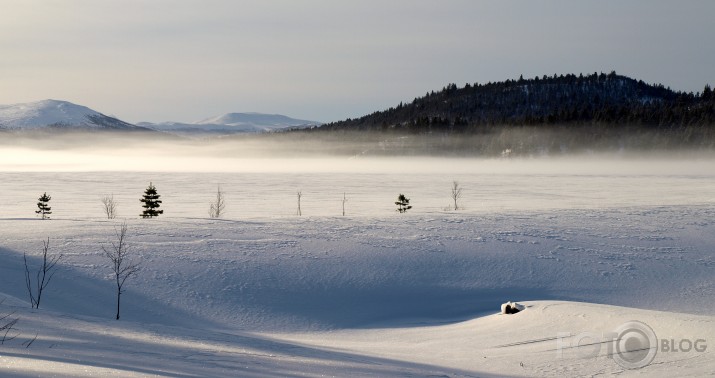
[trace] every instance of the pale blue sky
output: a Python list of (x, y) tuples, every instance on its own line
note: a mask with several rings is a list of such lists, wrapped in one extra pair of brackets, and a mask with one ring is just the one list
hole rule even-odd
[(678, 90), (699, 92), (706, 83), (715, 84), (715, 1), (603, 0), (582, 1), (370, 0), (351, 1), (319, 0), (0, 0), (0, 105), (51, 98), (72, 101), (131, 122), (146, 121), (193, 121), (228, 112), (282, 113), (297, 118), (327, 121), (359, 116), (398, 104), (450, 83), (483, 82), (558, 73), (617, 72), (650, 82), (659, 82)]

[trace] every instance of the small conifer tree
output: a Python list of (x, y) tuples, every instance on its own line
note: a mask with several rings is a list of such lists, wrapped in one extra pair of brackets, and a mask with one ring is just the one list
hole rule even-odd
[(408, 210), (412, 208), (412, 206), (408, 204), (410, 200), (403, 194), (399, 194), (398, 199), (397, 203), (396, 201), (395, 203), (398, 207), (397, 211), (401, 213), (405, 213)]
[(139, 215), (143, 218), (149, 218), (156, 217), (161, 214), (163, 214), (163, 210), (158, 210), (162, 202), (159, 198), (161, 197), (157, 193), (155, 186), (150, 182), (149, 187), (145, 190), (143, 198), (139, 201), (143, 203), (142, 207), (144, 208), (143, 212)]
[(49, 214), (52, 214), (51, 209), (51, 207), (47, 203), (51, 200), (51, 196), (47, 195), (46, 191), (42, 196), (39, 197), (37, 205), (39, 210), (36, 211), (36, 215), (37, 214), (41, 215), (43, 220), (46, 219), (50, 219)]

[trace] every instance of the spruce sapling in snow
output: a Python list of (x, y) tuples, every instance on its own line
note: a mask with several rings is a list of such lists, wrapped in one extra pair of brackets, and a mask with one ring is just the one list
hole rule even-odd
[(36, 213), (41, 215), (43, 220), (46, 219), (50, 219), (49, 214), (52, 214), (51, 209), (51, 207), (47, 203), (51, 200), (51, 196), (47, 195), (46, 191), (41, 197), (39, 197), (37, 205), (39, 209)]
[(149, 187), (145, 190), (143, 198), (139, 201), (143, 203), (142, 207), (145, 209), (140, 216), (143, 218), (149, 218), (156, 217), (161, 214), (163, 214), (163, 210), (158, 210), (162, 203), (156, 189), (150, 181)]
[(401, 213), (405, 213), (408, 210), (412, 208), (412, 206), (408, 204), (410, 200), (403, 194), (399, 194), (398, 199), (397, 203), (396, 201), (395, 203), (398, 207), (397, 211)]

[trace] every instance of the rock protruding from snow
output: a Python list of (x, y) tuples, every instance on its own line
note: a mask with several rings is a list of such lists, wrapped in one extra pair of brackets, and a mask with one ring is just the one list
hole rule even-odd
[(525, 309), (525, 306), (515, 302), (508, 301), (508, 302), (501, 305), (501, 314), (515, 314)]

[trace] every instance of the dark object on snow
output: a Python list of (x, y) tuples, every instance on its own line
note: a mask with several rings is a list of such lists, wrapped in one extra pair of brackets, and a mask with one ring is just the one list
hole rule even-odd
[(398, 206), (398, 207), (397, 211), (400, 213), (404, 213), (408, 210), (412, 208), (412, 206), (408, 204), (410, 200), (403, 194), (399, 194), (398, 199), (398, 201), (394, 204)]
[(158, 210), (162, 202), (153, 183), (150, 182), (150, 186), (146, 189), (142, 199), (139, 201), (143, 203), (142, 207), (145, 209), (140, 216), (143, 218), (151, 218), (156, 217), (163, 213), (163, 210)]
[(510, 301), (501, 305), (501, 313), (504, 314), (515, 314), (519, 312), (524, 310), (525, 308), (524, 306), (515, 302)]
[(49, 214), (52, 214), (51, 209), (51, 208), (48, 204), (48, 203), (51, 199), (51, 198), (46, 192), (41, 196), (39, 197), (37, 205), (39, 209), (39, 210), (35, 211), (36, 213), (41, 215), (43, 220), (46, 219), (50, 219)]

